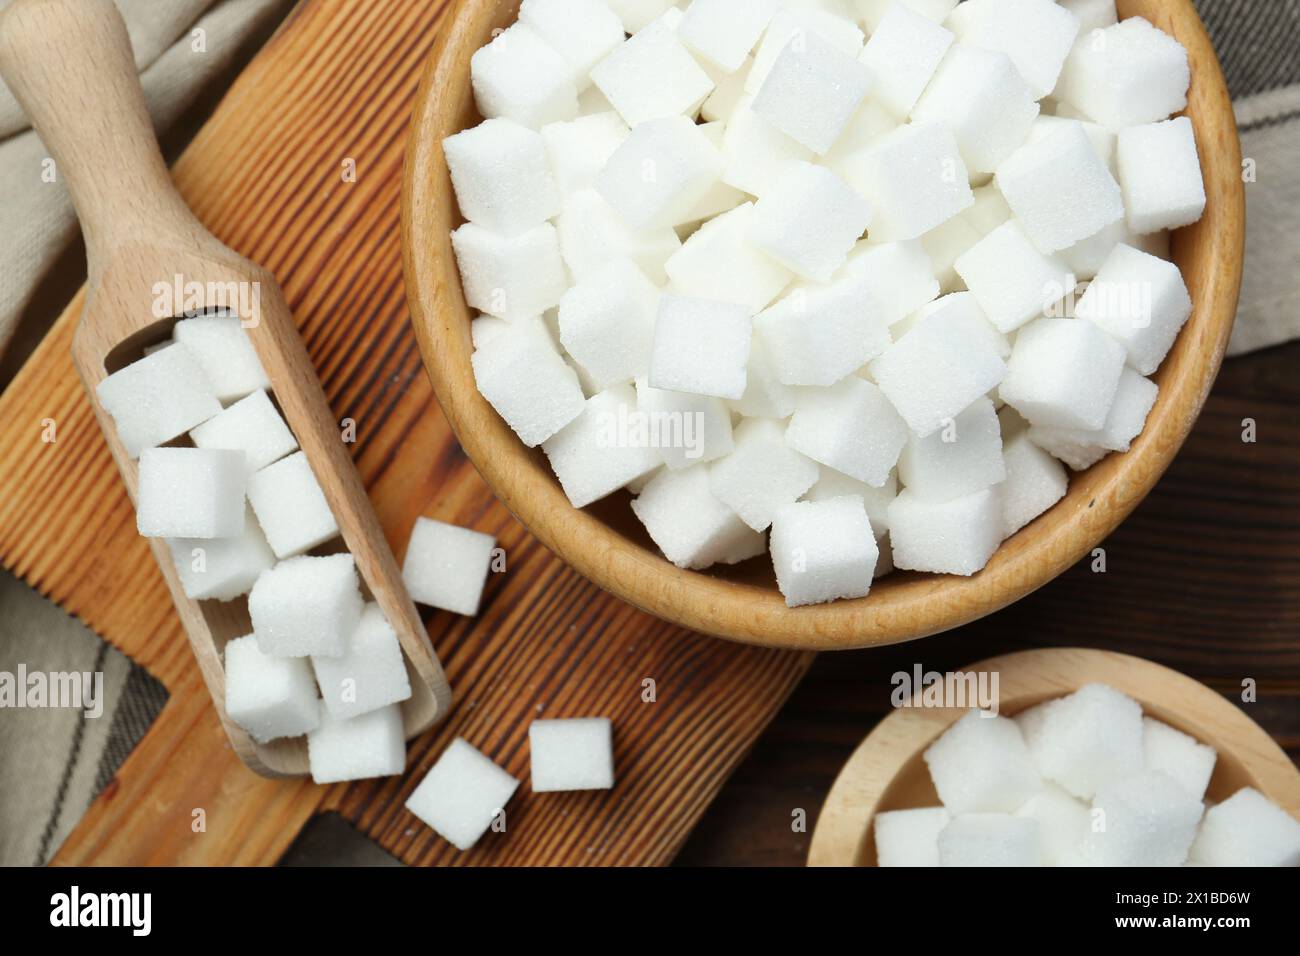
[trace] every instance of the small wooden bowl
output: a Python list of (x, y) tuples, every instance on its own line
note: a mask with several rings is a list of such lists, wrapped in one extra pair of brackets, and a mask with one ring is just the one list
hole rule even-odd
[[(1008, 717), (1046, 700), (1067, 695), (1087, 683), (1102, 682), (1140, 701), (1145, 712), (1213, 747), (1219, 754), (1206, 799), (1222, 801), (1243, 787), (1254, 787), (1300, 820), (1300, 773), (1273, 739), (1230, 701), (1198, 681), (1153, 662), (1113, 652), (1074, 648), (1030, 650), (990, 659), (962, 669), (964, 673), (978, 672), (999, 673), (999, 711)], [(921, 754), (965, 712), (966, 708), (896, 709), (876, 726), (845, 764), (829, 793), (814, 830), (808, 861), (809, 866), (876, 866), (873, 819), (878, 812), (940, 805)]]
[(625, 492), (583, 511), (570, 506), (541, 451), (526, 449), (476, 390), (471, 367), (470, 313), (463, 296), (448, 234), (462, 222), (440, 146), (443, 138), (479, 122), (470, 85), (469, 56), (516, 17), (517, 0), (462, 0), (449, 16), (417, 97), (405, 169), (403, 235), (406, 282), (416, 334), (441, 406), (469, 457), (504, 503), (544, 544), (598, 585), (645, 610), (690, 629), (755, 644), (804, 649), (843, 649), (899, 642), (947, 630), (996, 611), (1049, 582), (1084, 556), (1128, 515), (1154, 486), (1187, 436), (1217, 374), (1235, 315), (1242, 268), (1244, 212), (1240, 149), (1230, 100), (1212, 46), (1190, 0), (1119, 0), (1123, 16), (1141, 14), (1185, 44), (1193, 67), (1187, 114), (1195, 125), (1208, 200), (1202, 221), (1173, 235), (1172, 252), (1188, 283), (1196, 311), (1156, 376), (1161, 393), (1144, 431), (1128, 454), (1113, 454), (1086, 472), (1073, 476), (1066, 499), (1002, 545), (987, 567), (973, 578), (897, 573), (878, 581), (868, 598), (791, 610), (776, 588), (770, 561), (761, 558), (718, 572), (681, 571), (662, 557), (632, 514)]

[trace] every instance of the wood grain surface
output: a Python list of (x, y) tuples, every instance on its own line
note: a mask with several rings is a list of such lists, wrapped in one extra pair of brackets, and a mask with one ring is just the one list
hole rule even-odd
[[(487, 490), (452, 438), (430, 392), (406, 314), (398, 233), (400, 179), (411, 101), (446, 5), (402, 0), (303, 2), (242, 76), (172, 171), (184, 196), (224, 243), (270, 269), (280, 280), (337, 418), (356, 421), (357, 443), (350, 447), (388, 538), (400, 556), (416, 516), (429, 515), (497, 535), (508, 555), (508, 571), (490, 579), (478, 619), (431, 613), (425, 622), (457, 696), (450, 721), (412, 743), (407, 776), (326, 789), (298, 780), (264, 781), (241, 766), (221, 731), (156, 565), (134, 530), (133, 512), (68, 357), (80, 294), (0, 400), (0, 561), (150, 670), (172, 693), (161, 716), (56, 856), (56, 863), (273, 863), (313, 813), (333, 808), (403, 861), (426, 864), (654, 864), (666, 862), (806, 669), (811, 655), (753, 650), (685, 632), (642, 614), (595, 589), (531, 539)], [(459, 854), (403, 809), (404, 799), (454, 734), (463, 736), (526, 783), (508, 806), (507, 833), (490, 835), (471, 853)], [(618, 784), (613, 792), (533, 796), (527, 784), (527, 725), (533, 717), (590, 716), (613, 717)], [(52, 419), (58, 440), (41, 440)]]

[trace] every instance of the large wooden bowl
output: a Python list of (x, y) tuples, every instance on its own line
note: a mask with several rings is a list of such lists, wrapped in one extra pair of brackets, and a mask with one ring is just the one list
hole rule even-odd
[[(1009, 717), (1036, 704), (1069, 694), (1089, 682), (1105, 683), (1140, 701), (1145, 714), (1168, 724), (1215, 748), (1218, 757), (1206, 798), (1219, 803), (1243, 787), (1255, 788), (1300, 820), (1300, 772), (1273, 739), (1234, 704), (1204, 684), (1150, 661), (1107, 651), (1068, 648), (1034, 650), (1006, 655), (963, 668), (964, 673), (983, 672), (999, 674), (999, 712)], [(810, 866), (876, 866), (873, 819), (878, 812), (940, 805), (921, 754), (951, 725), (967, 712), (965, 708), (897, 709), (875, 727), (843, 767), (826, 799), (815, 827), (808, 860)]]
[(479, 122), (470, 84), (469, 56), (517, 15), (515, 0), (462, 0), (451, 15), (417, 97), (405, 170), (403, 224), (406, 283), (416, 333), (440, 403), (467, 454), (508, 508), (548, 547), (594, 582), (640, 608), (688, 628), (754, 644), (809, 649), (843, 649), (898, 642), (947, 630), (1000, 609), (1052, 580), (1105, 538), (1151, 490), (1188, 435), (1217, 373), (1234, 320), (1242, 267), (1244, 208), (1240, 149), (1229, 96), (1211, 44), (1190, 0), (1119, 0), (1123, 16), (1141, 14), (1184, 44), (1191, 58), (1192, 80), (1187, 113), (1195, 124), (1208, 200), (1204, 219), (1173, 236), (1173, 257), (1183, 270), (1195, 305), (1195, 312), (1156, 377), (1161, 393), (1144, 432), (1128, 454), (1113, 455), (1073, 479), (1065, 500), (1003, 544), (984, 571), (970, 578), (899, 573), (880, 580), (866, 599), (788, 610), (776, 588), (770, 562), (761, 558), (718, 573), (679, 570), (660, 555), (630, 511), (625, 493), (583, 511), (571, 507), (541, 452), (526, 449), (476, 390), (471, 368), (470, 312), (463, 297), (449, 234), (461, 221), (441, 147), (443, 138)]

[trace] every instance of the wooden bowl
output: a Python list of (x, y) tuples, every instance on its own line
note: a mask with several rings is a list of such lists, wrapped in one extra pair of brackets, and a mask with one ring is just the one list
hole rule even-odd
[[(1043, 701), (1068, 694), (1090, 682), (1106, 683), (1139, 701), (1147, 715), (1167, 723), (1216, 749), (1218, 757), (1206, 799), (1221, 802), (1244, 786), (1254, 787), (1300, 820), (1300, 773), (1273, 739), (1234, 704), (1204, 684), (1153, 662), (1113, 652), (1083, 649), (1039, 649), (994, 658), (963, 668), (963, 672), (998, 672), (1000, 712), (1009, 716)], [(922, 757), (926, 748), (967, 711), (963, 708), (897, 709), (877, 725), (846, 763), (832, 787), (816, 824), (808, 860), (809, 866), (876, 866), (873, 818), (878, 812), (940, 805)]]
[(1154, 486), (1187, 436), (1217, 374), (1235, 314), (1241, 275), (1244, 219), (1240, 149), (1230, 100), (1211, 44), (1190, 0), (1119, 0), (1123, 15), (1141, 14), (1186, 45), (1193, 69), (1187, 113), (1195, 124), (1208, 201), (1202, 221), (1173, 235), (1172, 252), (1187, 281), (1196, 310), (1156, 377), (1161, 393), (1144, 431), (1128, 454), (1114, 454), (1073, 479), (1064, 501), (1004, 543), (985, 569), (971, 578), (897, 573), (878, 581), (868, 598), (789, 610), (776, 587), (770, 561), (763, 557), (716, 573), (679, 570), (660, 555), (631, 512), (625, 492), (583, 511), (571, 507), (540, 450), (527, 450), (476, 390), (471, 367), (470, 312), (463, 297), (449, 234), (461, 221), (441, 148), (443, 138), (479, 122), (470, 85), (469, 58), (496, 30), (512, 23), (519, 3), (508, 0), (463, 0), (450, 15), (416, 99), (404, 180), (403, 235), (406, 283), (416, 333), (440, 403), (467, 454), (502, 501), (545, 545), (595, 583), (642, 609), (687, 628), (750, 643), (804, 649), (841, 649), (893, 643), (941, 632), (994, 612), (1045, 584), (1079, 560), (1118, 525)]

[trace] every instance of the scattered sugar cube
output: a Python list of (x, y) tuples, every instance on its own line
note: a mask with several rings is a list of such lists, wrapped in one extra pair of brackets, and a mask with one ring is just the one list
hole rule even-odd
[(1016, 723), (1008, 718), (973, 709), (950, 727), (924, 752), (923, 757), (944, 807), (955, 816), (976, 812), (1014, 812), (1041, 789), (1042, 782)]
[(1067, 123), (1048, 135), (1037, 139), (1032, 138), (999, 165), (996, 176), (997, 185), (1027, 234), (1041, 252), (1052, 253), (1067, 248), (1125, 217), (1125, 206), (1119, 186), (1080, 123)]
[[(443, 149), (460, 210), (466, 219), (502, 236), (512, 237), (533, 229), (560, 212), (560, 197), (547, 156), (546, 143), (541, 133), (508, 119), (488, 119), (478, 126), (443, 139)], [(577, 125), (573, 124), (553, 124), (544, 128)]]
[(471, 222), (461, 225), (451, 236), (466, 299), (471, 307), (488, 314), (505, 318), (523, 318), (537, 315), (557, 305), (567, 286), (567, 277), (561, 256), (555, 227), (548, 222), (513, 237), (501, 236)]
[(610, 9), (619, 17), (626, 33), (634, 34), (653, 21), (659, 18), (674, 7), (674, 0), (605, 0)]
[[(720, 180), (714, 183), (700, 200), (695, 204), (687, 215), (687, 221), (676, 228), (680, 229), (689, 229), (692, 233), (705, 221), (732, 210), (745, 203), (749, 199), (743, 192)], [(725, 124), (721, 122), (703, 123), (699, 128), (709, 139), (720, 157), (725, 158)]]
[(974, 203), (961, 215), (979, 231), (981, 235), (986, 235), (1009, 220), (1012, 215), (1010, 208), (994, 182), (984, 186), (973, 189)]
[(818, 465), (786, 444), (786, 424), (768, 419), (753, 418), (743, 421), (734, 431), (735, 448), (732, 453), (710, 465), (710, 488), (715, 496), (734, 511), (743, 521), (756, 531), (766, 531), (781, 506), (795, 502), (817, 482), (819, 475)]
[(861, 61), (871, 69), (875, 83), (873, 97), (900, 118), (908, 116), (954, 39), (953, 34), (933, 20), (901, 3), (894, 3), (889, 6), (879, 24), (873, 29), (861, 56)]
[(762, 340), (756, 338), (752, 341), (748, 365), (746, 390), (740, 399), (728, 403), (733, 412), (746, 417), (777, 419), (787, 419), (794, 411), (798, 395), (798, 388), (780, 383), (775, 366), (775, 359)]
[(614, 152), (629, 135), (629, 130), (617, 113), (613, 110), (589, 115), (583, 115), (571, 121), (548, 124), (540, 132), (555, 185), (561, 196), (567, 197), (576, 192), (595, 188), (596, 178)]
[(1144, 768), (1164, 773), (1181, 786), (1197, 801), (1203, 801), (1218, 756), (1214, 749), (1197, 741), (1192, 737), (1166, 724), (1145, 716), (1143, 722)]
[(694, 59), (672, 29), (663, 22), (654, 22), (640, 29), (593, 68), (590, 77), (631, 128), (648, 120), (693, 113), (714, 90), (714, 83)]
[(250, 475), (298, 449), (298, 443), (265, 391), (260, 389), (234, 403), (210, 419), (191, 430), (190, 436), (196, 447), (203, 449), (225, 449), (243, 452), (246, 475)]
[(1177, 40), (1164, 33), (1140, 16), (1135, 16), (1084, 37), (1075, 46), (1066, 61), (1055, 96), (1097, 122), (1114, 130), (1163, 120), (1185, 108), (1190, 80), (1190, 68), (1186, 51)]
[(364, 607), (358, 626), (348, 638), (344, 655), (336, 657), (312, 656), (311, 663), (326, 708), (333, 717), (345, 720), (409, 699), (412, 692), (401, 647), (396, 633), (377, 604), (369, 603)]
[(796, 7), (787, 2), (772, 18), (754, 55), (754, 64), (746, 83), (746, 93), (758, 94), (777, 61), (792, 41), (805, 41), (810, 37), (816, 37), (823, 44), (829, 44), (847, 56), (855, 58), (860, 55), (864, 38), (862, 32), (852, 20), (830, 12), (808, 7)]
[(753, 62), (752, 58), (747, 58), (741, 67), (718, 81), (714, 91), (701, 107), (701, 117), (707, 122), (721, 122), (729, 125), (739, 103), (746, 96), (744, 88)]
[(1079, 849), (1079, 858), (1089, 866), (1179, 866), (1186, 861), (1202, 815), (1203, 805), (1164, 773), (1148, 769), (1129, 776), (1110, 779), (1100, 784), (1092, 801), (1094, 825), (1089, 828)]
[(813, 32), (791, 38), (772, 63), (753, 100), (753, 109), (780, 130), (818, 155), (828, 153), (865, 97), (872, 84), (872, 75), (866, 65)]
[(830, 386), (857, 370), (892, 344), (884, 310), (880, 308), (872, 294), (869, 282), (865, 276), (847, 275), (827, 285), (801, 286), (753, 319), (755, 334), (769, 349), (779, 380), (787, 385)]
[(1158, 386), (1126, 367), (1122, 372), (1115, 398), (1102, 428), (1097, 430), (1051, 428), (1036, 425), (1029, 428), (1028, 436), (1031, 441), (1078, 472), (1084, 470), (1112, 451), (1127, 452), (1132, 442), (1141, 432), (1158, 395)]
[(842, 177), (847, 177), (859, 155), (871, 149), (881, 138), (899, 128), (901, 122), (880, 104), (875, 97), (869, 96), (858, 108), (835, 143), (822, 159), (823, 165)]
[(766, 29), (779, 4), (779, 0), (694, 0), (687, 9), (677, 31), (678, 36), (692, 51), (729, 74), (740, 69)]
[(1143, 732), (1141, 707), (1138, 703), (1120, 692), (1102, 684), (1088, 684), (1072, 694), (1056, 700), (1020, 726), (1040, 774), (1059, 784), (1076, 797), (1090, 800), (1102, 784), (1138, 773), (1143, 767)]
[(339, 527), (305, 453), (299, 451), (266, 467), (248, 477), (247, 488), (248, 499), (272, 549), (279, 559), (301, 554), (339, 535)]
[(983, 234), (962, 215), (957, 215), (929, 231), (920, 240), (923, 248), (932, 263), (934, 274), (942, 290), (954, 290), (960, 286), (961, 281), (955, 270), (955, 262), (983, 238)]
[(954, 268), (976, 298), (990, 321), (1003, 333), (1015, 331), (1063, 299), (1075, 290), (1076, 280), (1065, 263), (1059, 256), (1042, 253), (1034, 244), (1019, 221), (1013, 219), (996, 228), (954, 262)]
[(879, 30), (890, 8), (896, 5), (902, 6), (926, 17), (936, 23), (943, 23), (946, 18), (957, 5), (958, 0), (852, 0), (857, 12), (863, 21), (868, 31), (873, 34)]
[(797, 161), (812, 160), (814, 156), (812, 150), (796, 142), (752, 109), (753, 97), (747, 94), (741, 98), (735, 107), (724, 134), (724, 147), (726, 166), (723, 176), (723, 182), (752, 195), (760, 195), (776, 181), (789, 165)]
[(1018, 332), (1005, 377), (999, 389), (1000, 397), (1034, 425), (1063, 428), (1092, 430), (1102, 428), (1114, 402), (1124, 364), (1124, 348), (1091, 323), (1076, 320), (1043, 318), (1032, 323)]
[(576, 280), (581, 280), (603, 265), (617, 258), (631, 258), (651, 281), (660, 284), (666, 282), (665, 263), (682, 245), (672, 227), (639, 232), (627, 226), (615, 210), (594, 190), (579, 190), (567, 198), (564, 211), (555, 221), (561, 255)]
[(951, 47), (911, 114), (914, 123), (946, 123), (954, 133), (966, 168), (971, 175), (993, 173), (1000, 163), (1024, 142), (1040, 109), (1032, 92), (1007, 54), (957, 43)]
[(1300, 823), (1257, 790), (1247, 787), (1237, 791), (1232, 797), (1206, 810), (1197, 838), (1190, 851), (1190, 858), (1205, 866), (1300, 866)]
[(529, 727), (529, 738), (532, 788), (535, 793), (611, 789), (614, 785), (612, 742), (612, 722), (606, 718), (534, 720)]
[(940, 286), (934, 275), (934, 268), (920, 240), (900, 242), (861, 242), (847, 261), (843, 270), (843, 275), (863, 277), (886, 325), (892, 326), (939, 296)]
[(954, 818), (938, 835), (937, 841), (941, 867), (1034, 867), (1042, 865), (1042, 845), (1039, 825), (1035, 819), (996, 813), (973, 813)]
[(1080, 284), (1093, 280), (1117, 245), (1127, 242), (1132, 244), (1132, 237), (1125, 220), (1120, 219), (1093, 234), (1060, 251), (1058, 255)]
[(1126, 352), (1128, 364), (1143, 375), (1151, 375), (1160, 366), (1192, 312), (1192, 303), (1182, 276), (1176, 265), (1122, 243), (1116, 246), (1076, 306), (1076, 316), (1096, 325), (1118, 341)]
[(1000, 483), (1007, 477), (1003, 456), (1003, 446), (998, 418), (991, 401), (981, 397), (941, 429), (924, 438), (911, 433), (898, 461), (898, 476), (906, 487), (920, 497), (935, 501), (944, 501), (974, 493)]
[(167, 447), (143, 449), (139, 459), (137, 502), (137, 531), (145, 537), (212, 539), (234, 537), (243, 533), (245, 517), (244, 496), (246, 483), (243, 452), (227, 450)]
[(1030, 798), (1015, 812), (1015, 816), (1034, 819), (1038, 824), (1044, 866), (1062, 866), (1085, 837), (1090, 827), (1091, 819), (1089, 807), (1054, 784), (1046, 783), (1041, 791)]
[(591, 377), (595, 389), (599, 391), (647, 374), (660, 293), (630, 259), (617, 259), (603, 266), (569, 289), (560, 302), (558, 315), (561, 341), (565, 349)]
[(301, 659), (269, 657), (260, 651), (253, 635), (248, 635), (228, 641), (224, 649), (225, 705), (227, 716), (262, 744), (275, 739), (300, 736), (314, 730), (319, 724), (320, 712), (315, 685), (307, 662)]
[(241, 398), (259, 389), (269, 389), (271, 384), (251, 340), (238, 317), (226, 315), (204, 315), (179, 321), (173, 329), (174, 340), (184, 347), (202, 368), (206, 379), (212, 386), (219, 400), (225, 403)]
[(982, 570), (1002, 541), (1003, 519), (1000, 487), (995, 487), (944, 502), (928, 501), (906, 489), (889, 505), (888, 515), (894, 564), (900, 569), (968, 576)]
[[(887, 535), (889, 526), (887, 512), (888, 506), (899, 492), (897, 474), (892, 472), (882, 487), (874, 487), (828, 467), (822, 467), (818, 480), (802, 499), (808, 501), (819, 501), (847, 496), (855, 496), (863, 499), (864, 505), (874, 533), (878, 541)], [(881, 560), (887, 556), (882, 548)]]
[(785, 438), (790, 447), (812, 459), (875, 487), (884, 486), (908, 441), (908, 428), (879, 387), (861, 378), (851, 376), (827, 389), (808, 389), (800, 396)]
[(627, 384), (612, 387), (589, 398), (581, 414), (542, 446), (561, 485), (574, 507), (583, 508), (611, 494), (663, 464), (663, 455), (634, 424), (638, 421), (636, 392)]
[(1080, 30), (1079, 19), (1052, 0), (967, 0), (955, 9), (945, 23), (961, 42), (972, 46), (1005, 52), (1012, 59), (1036, 100), (1048, 96), (1054, 89), (1066, 58), (1073, 46)]
[(946, 124), (925, 122), (902, 126), (878, 139), (872, 147), (845, 161), (843, 167), (847, 182), (868, 200), (873, 211), (871, 228), (873, 242), (886, 242), (918, 238), (969, 207), (974, 202), (966, 168), (951, 129)]
[(1006, 478), (1002, 486), (1003, 520), (1003, 537), (1010, 537), (1053, 506), (1064, 497), (1068, 487), (1068, 478), (1061, 464), (1032, 441), (1026, 431), (1005, 438), (1003, 453)]
[(672, 471), (718, 459), (730, 453), (734, 448), (731, 413), (725, 402), (717, 398), (654, 388), (642, 377), (636, 381), (637, 411), (651, 434), (652, 444), (660, 450), (665, 465)]
[(752, 324), (746, 307), (708, 299), (665, 294), (661, 297), (648, 379), (653, 387), (733, 399), (740, 399), (747, 388), (746, 365), (749, 356)]
[(312, 780), (319, 785), (354, 780), (400, 775), (405, 771), (406, 756), (404, 728), (400, 708), (394, 704), (346, 719), (334, 717), (322, 703), (320, 707), (320, 725), (307, 735), (308, 750)]
[(275, 558), (256, 519), (246, 509), (243, 532), (235, 536), (209, 539), (189, 538), (167, 538), (171, 554), (185, 594), (192, 599), (229, 601), (248, 592), (262, 572), (274, 566)]
[(505, 117), (535, 130), (547, 124), (574, 119), (579, 113), (573, 67), (527, 24), (518, 22), (495, 36), (492, 41), (474, 53), (470, 60), (472, 85), (478, 110), (485, 118)]
[(669, 116), (640, 123), (612, 155), (597, 179), (597, 190), (633, 230), (642, 231), (687, 222), (693, 208), (721, 178), (723, 167), (722, 156), (701, 128), (685, 116)]
[(581, 91), (590, 84), (590, 72), (594, 66), (624, 41), (624, 29), (620, 19), (603, 0), (522, 0), (517, 18), (554, 49), (569, 66), (577, 90)]
[(492, 824), (518, 786), (518, 781), (462, 738), (456, 737), (407, 800), (406, 808), (463, 852), (470, 849)]
[(520, 327), (517, 323), (511, 333), (495, 336), (478, 347), (471, 358), (478, 390), (528, 447), (534, 447), (544, 442), (582, 413), (585, 399), (577, 376), (553, 347), (544, 326), (535, 320)]
[(96, 388), (96, 395), (103, 408), (113, 418), (118, 437), (130, 458), (138, 458), (144, 449), (164, 444), (221, 412), (221, 404), (201, 365), (187, 349), (168, 348), (153, 353), (108, 376)]
[(302, 556), (285, 559), (258, 577), (249, 597), (249, 610), (258, 645), (262, 653), (277, 657), (340, 656), (346, 652), (348, 640), (360, 621), (364, 603), (360, 590), (354, 559), (350, 554), (334, 554), (320, 557)]
[(421, 604), (469, 616), (477, 615), (496, 544), (493, 536), (421, 516), (413, 527), (402, 569), (403, 581), (413, 600)]
[(951, 820), (950, 814), (943, 807), (877, 812), (873, 820), (877, 865), (881, 867), (939, 867), (938, 835)]
[(778, 585), (788, 607), (797, 607), (837, 600), (865, 597), (870, 590), (880, 552), (862, 499), (854, 495), (815, 501), (802, 501), (782, 506), (775, 513), (772, 525), (771, 552)]
[(872, 206), (829, 169), (800, 161), (791, 165), (783, 174), (779, 182), (759, 200), (754, 209), (750, 233), (753, 244), (790, 270), (806, 279), (827, 282), (845, 261), (850, 251), (865, 231), (872, 218)]
[(1171, 120), (1123, 129), (1118, 134), (1116, 149), (1117, 161), (1129, 226), (1137, 233), (1145, 234), (1188, 225), (1200, 219), (1205, 209), (1206, 197), (1194, 131), (1190, 120), (1184, 115)]
[(791, 271), (761, 251), (749, 238), (755, 227), (755, 205), (747, 202), (702, 225), (664, 265), (675, 289), (686, 295), (743, 305), (750, 314), (760, 311), (788, 286), (792, 277)]
[(718, 563), (732, 564), (761, 554), (767, 549), (764, 536), (747, 525), (711, 492), (708, 468), (702, 464), (680, 470), (665, 470), (658, 473), (632, 502), (632, 510), (669, 561), (684, 569), (703, 569)]

